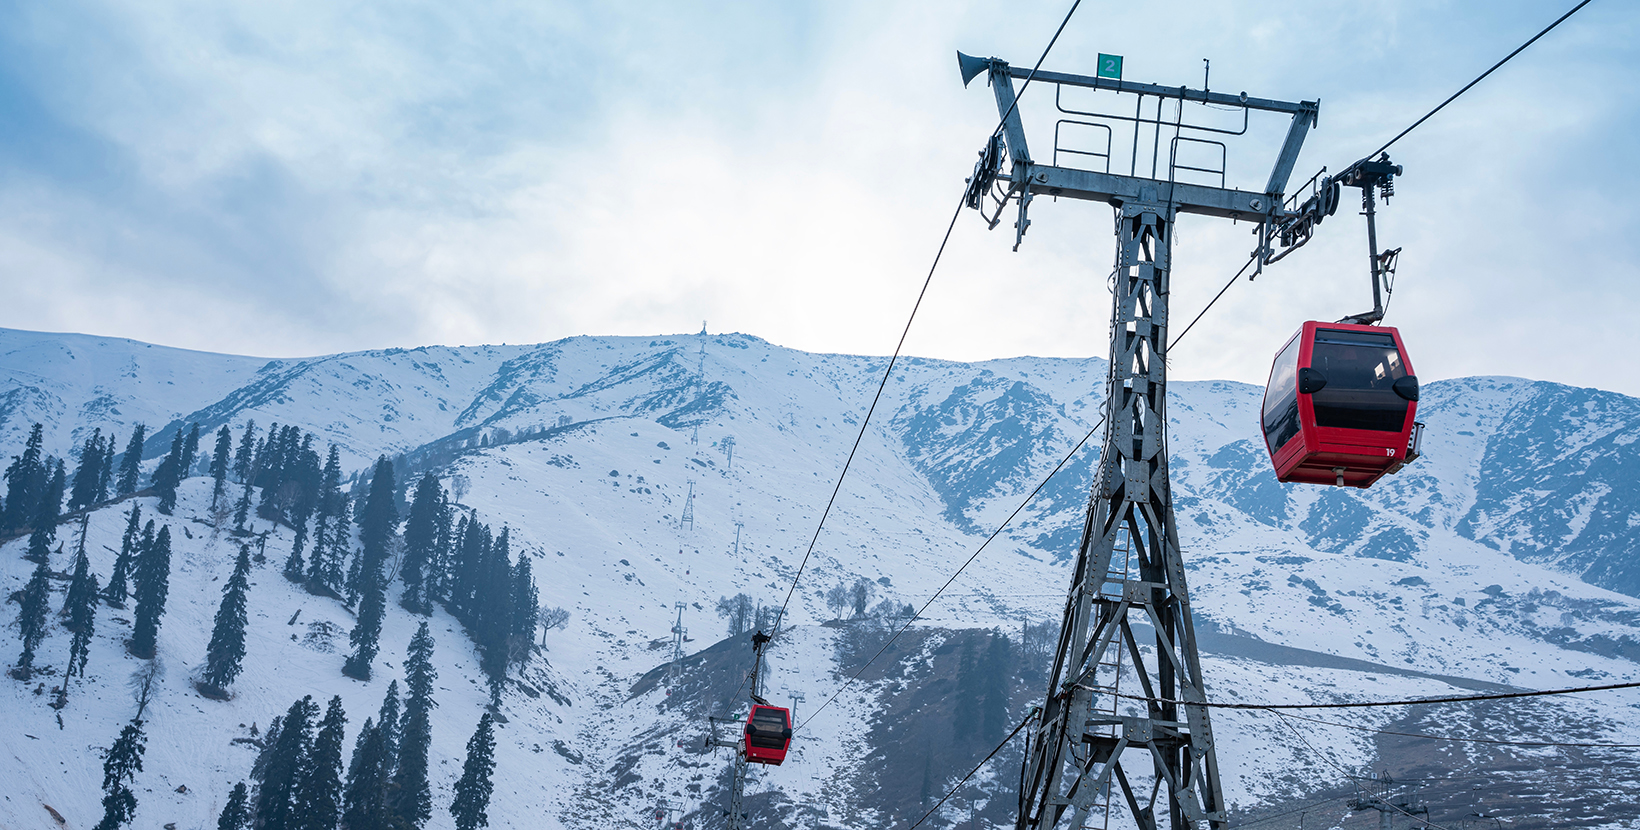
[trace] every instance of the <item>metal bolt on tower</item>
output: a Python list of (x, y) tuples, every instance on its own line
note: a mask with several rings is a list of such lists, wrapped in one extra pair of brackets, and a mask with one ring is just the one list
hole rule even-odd
[[(1259, 263), (1269, 259), (1271, 228), (1288, 216), (1283, 191), (1319, 105), (1122, 81), (1101, 71), (1101, 78), (1037, 71), (1033, 80), (1057, 86), (1054, 165), (1031, 160), (1012, 82), (1033, 75), (999, 60), (958, 55), (964, 82), (987, 73), (1003, 123), (982, 153), (965, 198), (995, 227), (1009, 201), (1017, 202), (1016, 247), (1029, 225), (1027, 210), (1034, 194), (1104, 202), (1115, 208), (1117, 241), (1103, 448), (1085, 518), (1045, 703), (1029, 730), (1017, 830), (1123, 826), (1224, 829), (1227, 817), (1202, 674), (1172, 499), (1166, 441), (1166, 376), (1172, 243), (1175, 219), (1182, 213), (1243, 220), (1256, 226)], [(1250, 111), (1290, 114), (1292, 123), (1263, 192), (1226, 188), (1222, 137), (1242, 134)], [(1137, 97), (1127, 113), (1066, 102), (1066, 89)], [(1104, 145), (1085, 152), (1062, 144), (1060, 128), (1068, 125), (1103, 129)], [(1186, 121), (1187, 103), (1214, 104), (1218, 119), (1231, 112), (1240, 128)], [(1204, 147), (1219, 154), (1216, 165), (1179, 158)], [(1093, 160), (1093, 170), (1058, 165), (1060, 156)], [(1132, 139), (1131, 154), (1113, 146), (1113, 135)], [(1111, 173), (1112, 162), (1129, 162), (1127, 173)], [(1216, 179), (1219, 186), (1178, 179)]]

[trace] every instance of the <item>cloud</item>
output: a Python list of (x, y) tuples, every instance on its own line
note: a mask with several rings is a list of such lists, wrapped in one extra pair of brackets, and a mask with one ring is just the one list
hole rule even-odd
[[(202, 349), (276, 356), (432, 342), (537, 341), (575, 334), (738, 329), (809, 350), (885, 353), (893, 347), (995, 112), (988, 89), (959, 85), (954, 49), (1032, 63), (1063, 14), (1063, 5), (960, 3), (704, 3), (244, 4), (83, 2), (0, 10), (0, 102), (16, 127), (0, 137), (0, 274), (9, 287), (0, 325), (113, 334)], [(1627, 139), (1636, 125), (1635, 10), (1593, 5), (1394, 148), (1407, 172), (1380, 228), (1386, 245), (1406, 247), (1391, 322), (1402, 325), (1423, 375), (1516, 373), (1640, 393), (1640, 368), (1583, 359), (1545, 344), (1573, 339), (1603, 354), (1636, 350), (1634, 166)], [(1293, 176), (1296, 185), (1324, 164), (1336, 170), (1376, 146), (1563, 11), (1544, 2), (1443, 4), (1388, 2), (1275, 12), (1267, 4), (1177, 2), (1079, 11), (1046, 66), (1086, 72), (1096, 51), (1125, 53), (1131, 79), (1199, 85), (1208, 55), (1213, 89), (1322, 100), (1322, 117)], [(1037, 200), (1025, 246), (1012, 253), (1012, 213), (991, 233), (971, 213), (961, 216), (907, 346), (913, 353), (967, 359), (1021, 354), (1099, 354), (1105, 350), (1111, 222), (1105, 206)], [(1304, 318), (1337, 318), (1367, 303), (1361, 221), (1342, 209), (1307, 250), (1230, 292), (1171, 357), (1176, 376), (1261, 380), (1273, 351)], [(1179, 226), (1173, 317), (1188, 321), (1247, 255), (1248, 227), (1187, 217)], [(1231, 183), (1261, 187), (1285, 124), (1265, 119), (1228, 150)], [(1052, 155), (1052, 89), (1044, 84), (1025, 99), (1034, 156)]]

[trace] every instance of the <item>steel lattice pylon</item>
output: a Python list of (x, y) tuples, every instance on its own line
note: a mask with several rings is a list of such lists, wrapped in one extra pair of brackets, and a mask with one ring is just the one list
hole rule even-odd
[[(1117, 812), (1143, 830), (1226, 827), (1226, 813), (1173, 507), (1166, 442), (1166, 364), (1171, 242), (1179, 213), (1246, 221), (1257, 231), (1259, 266), (1271, 259), (1272, 230), (1302, 213), (1283, 194), (1305, 137), (1316, 120), (1319, 104), (1271, 99), (1011, 67), (1001, 59), (958, 56), (964, 84), (985, 73), (1002, 120), (981, 154), (964, 199), (995, 227), (1009, 201), (1016, 202), (1015, 248), (1030, 225), (1027, 211), (1036, 194), (1106, 203), (1116, 211), (1117, 241), (1104, 445), (1084, 524), (1046, 699), (1029, 729), (1016, 830), (1072, 830), (1109, 825)], [(1288, 132), (1262, 192), (1225, 187), (1225, 167), (1179, 162), (1180, 148), (1225, 147), (1220, 139), (1245, 133), (1246, 118), (1253, 110), (1291, 116)], [(1017, 77), (1060, 87), (1138, 97), (1131, 116), (1106, 109), (1073, 109), (1058, 92), (1053, 164), (1032, 161), (1012, 82)], [(1058, 127), (1068, 124), (1106, 129), (1103, 150), (1080, 151), (1062, 145)], [(1242, 114), (1241, 129), (1185, 121), (1186, 103)], [(1110, 142), (1115, 129), (1131, 140), (1131, 153), (1122, 153)], [(1093, 168), (1060, 166), (1060, 156), (1096, 161)], [(1180, 172), (1218, 180), (1217, 185), (1177, 180)], [(1142, 151), (1151, 174), (1140, 174)]]
[[(1107, 825), (1114, 798), (1121, 797), (1140, 828), (1155, 828), (1162, 787), (1166, 788), (1165, 810), (1171, 827), (1224, 826), (1224, 804), (1207, 708), (1155, 701), (1206, 701), (1171, 497), (1166, 450), (1166, 369), (1163, 357), (1167, 334), (1169, 258), (1174, 212), (1151, 187), (1119, 210), (1105, 440), (1079, 550), (1046, 703), (1033, 730), (1018, 825), (1019, 829)], [(1117, 683), (1124, 673), (1138, 680), (1143, 714), (1122, 714)], [(1134, 788), (1132, 762), (1142, 754), (1149, 757), (1150, 792)], [(1154, 631), (1154, 650), (1146, 654), (1134, 629), (1134, 617)]]

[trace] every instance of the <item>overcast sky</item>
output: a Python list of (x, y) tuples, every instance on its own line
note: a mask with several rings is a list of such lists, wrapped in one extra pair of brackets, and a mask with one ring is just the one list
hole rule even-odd
[[(0, 326), (121, 336), (196, 349), (280, 357), (429, 343), (538, 342), (574, 335), (744, 331), (802, 350), (886, 354), (894, 344), (996, 111), (984, 81), (961, 87), (955, 50), (1032, 64), (1070, 2), (335, 3), (63, 2), (0, 4)], [(1380, 239), (1405, 250), (1388, 323), (1400, 326), (1422, 378), (1506, 373), (1640, 394), (1640, 219), (1633, 198), (1640, 185), (1640, 4), (1598, 0), (1391, 150), (1406, 171), (1381, 219)], [(1126, 79), (1199, 87), (1209, 57), (1212, 89), (1322, 104), (1293, 183), (1366, 154), (1570, 7), (1571, 0), (1436, 2), (1085, 2), (1044, 67), (1091, 74), (1097, 52), (1124, 54)], [(1108, 206), (1037, 199), (1026, 244), (1013, 254), (1010, 219), (992, 233), (972, 211), (963, 215), (906, 347), (910, 354), (968, 360), (1008, 355), (1104, 355), (1112, 242)], [(1304, 319), (1332, 319), (1368, 308), (1364, 226), (1349, 199), (1312, 245), (1228, 294), (1172, 356), (1174, 377), (1263, 381), (1272, 354)], [(1186, 217), (1177, 231), (1173, 319), (1192, 318), (1251, 250), (1248, 225)], [(1260, 190), (1285, 125), (1266, 116), (1230, 148), (1230, 184)], [(1022, 102), (1035, 157), (1051, 156), (1053, 88), (1040, 84)]]

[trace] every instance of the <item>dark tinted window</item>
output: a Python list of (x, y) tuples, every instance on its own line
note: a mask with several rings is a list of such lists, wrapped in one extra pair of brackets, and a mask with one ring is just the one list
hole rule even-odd
[(784, 731), (788, 726), (785, 709), (758, 707), (753, 713), (751, 721), (752, 731), (747, 737), (753, 747), (777, 749), (785, 747), (786, 742)]
[(1265, 395), (1262, 422), (1268, 445), (1273, 454), (1299, 433), (1299, 414), (1297, 400), (1296, 378), (1300, 338), (1295, 337), (1275, 360)]
[(1403, 429), (1408, 402), (1392, 390), (1392, 383), (1408, 373), (1390, 334), (1317, 329), (1311, 365), (1325, 376), (1328, 385), (1312, 395), (1318, 426), (1394, 432)]

